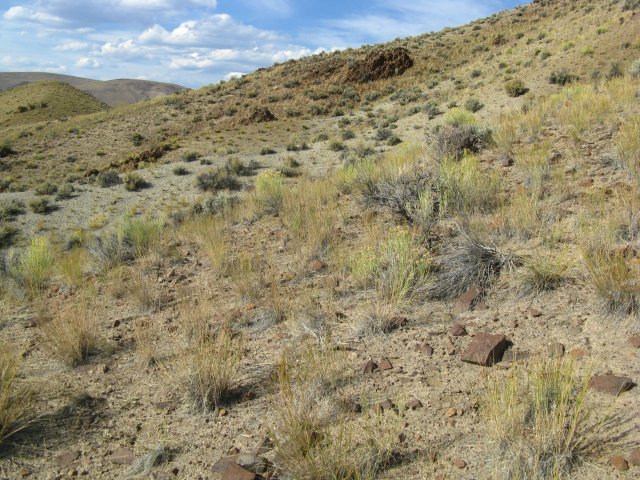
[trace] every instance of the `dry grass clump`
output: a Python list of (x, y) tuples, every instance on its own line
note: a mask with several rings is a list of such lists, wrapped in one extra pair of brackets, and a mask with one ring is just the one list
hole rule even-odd
[(242, 341), (233, 337), (229, 329), (223, 326), (214, 334), (203, 334), (198, 336), (180, 364), (180, 371), (184, 373), (181, 380), (187, 406), (192, 412), (209, 412), (215, 410), (231, 391), (236, 381), (236, 376), (242, 356)]
[(436, 271), (433, 282), (428, 288), (428, 295), (434, 299), (449, 299), (456, 298), (473, 286), (483, 289), (488, 287), (501, 272), (504, 268), (510, 268), (519, 264), (520, 260), (516, 255), (501, 251), (494, 243), (483, 238), (476, 232), (463, 228), (459, 228), (459, 236), (455, 242), (436, 262)]
[(639, 178), (640, 170), (640, 116), (637, 115), (630, 118), (622, 124), (616, 139), (616, 146), (619, 158), (622, 163), (632, 174), (637, 181)]
[(197, 215), (182, 223), (176, 233), (176, 235), (179, 239), (191, 242), (195, 242), (204, 252), (214, 269), (219, 275), (226, 276), (229, 272), (231, 264), (231, 250), (228, 235), (228, 226), (227, 222), (224, 218), (217, 216), (207, 216)]
[(126, 216), (123, 221), (118, 230), (118, 235), (124, 243), (129, 243), (132, 247), (136, 257), (141, 257), (151, 250), (159, 241), (163, 226), (163, 222), (158, 219)]
[(99, 339), (96, 332), (95, 312), (90, 312), (86, 305), (74, 305), (62, 311), (52, 320), (42, 326), (42, 333), (46, 342), (56, 357), (69, 367), (74, 367), (84, 364), (90, 355), (98, 350), (99, 344)]
[(10, 250), (4, 258), (2, 269), (6, 275), (10, 278), (21, 288), (31, 295), (35, 294), (46, 287), (50, 281), (54, 265), (54, 258), (50, 242), (46, 237), (35, 237), (25, 249), (21, 251), (15, 250)]
[(274, 440), (276, 456), (276, 467), (284, 478), (294, 478), (298, 480), (359, 480), (372, 479), (391, 462), (393, 442), (397, 437), (398, 417), (390, 418), (368, 413), (356, 419), (349, 419), (339, 401), (339, 388), (348, 379), (344, 353), (310, 346), (305, 348), (298, 357), (283, 356), (278, 368), (277, 379), (279, 389), (276, 418), (272, 436)]
[(253, 200), (259, 213), (273, 214), (278, 213), (282, 207), (284, 192), (284, 180), (283, 175), (275, 171), (266, 171), (261, 173), (256, 177), (255, 184), (255, 191), (253, 196)]
[(555, 479), (570, 478), (574, 467), (603, 445), (599, 430), (603, 423), (592, 423), (587, 403), (589, 376), (579, 379), (573, 361), (537, 359), (525, 369), (512, 368), (506, 377), (500, 371), (488, 376), (483, 410), (486, 421), (487, 432), (495, 447), (495, 478), (514, 479)]
[(444, 124), (436, 128), (430, 138), (430, 149), (433, 157), (436, 161), (440, 162), (446, 159), (461, 159), (466, 152), (471, 153), (478, 153), (483, 149), (493, 144), (492, 133), (491, 128), (479, 125), (476, 119), (472, 113), (464, 110), (455, 108), (448, 112)]
[(83, 248), (73, 248), (73, 249), (65, 253), (57, 258), (56, 263), (57, 270), (61, 277), (63, 282), (69, 286), (77, 288), (81, 285), (84, 278), (84, 270), (87, 260), (87, 251)]
[(19, 362), (17, 357), (8, 346), (0, 343), (0, 445), (11, 436), (27, 426), (29, 419), (32, 414), (33, 403), (31, 392), (19, 386), (17, 380)]
[(528, 294), (539, 294), (543, 292), (552, 290), (563, 284), (568, 279), (568, 271), (572, 264), (566, 252), (562, 254), (554, 254), (547, 252), (527, 258), (523, 262), (523, 269), (521, 273), (521, 281), (523, 293)]

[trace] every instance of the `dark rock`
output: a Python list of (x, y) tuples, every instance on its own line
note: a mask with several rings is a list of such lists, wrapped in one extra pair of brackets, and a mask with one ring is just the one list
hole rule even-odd
[(361, 61), (357, 61), (350, 65), (346, 73), (345, 81), (352, 82), (362, 83), (389, 78), (403, 74), (407, 69), (411, 68), (414, 64), (413, 60), (410, 56), (408, 50), (402, 47), (387, 49), (378, 49), (370, 53)]
[(372, 360), (367, 360), (361, 367), (361, 372), (364, 374), (368, 374), (373, 373), (377, 368), (378, 370), (378, 365)]
[(510, 349), (503, 354), (502, 361), (505, 362), (512, 362), (521, 361), (526, 359), (530, 357), (530, 353), (525, 351), (521, 351)]
[(433, 350), (432, 346), (428, 343), (427, 343), (422, 342), (418, 347), (418, 351), (428, 356), (432, 356), (433, 354)]
[(590, 381), (590, 387), (597, 391), (616, 396), (632, 388), (634, 384), (630, 378), (606, 374), (604, 375), (594, 375)]
[(390, 399), (386, 399), (381, 402), (377, 405), (377, 410), (384, 412), (395, 409), (395, 405)]
[(620, 455), (616, 455), (610, 458), (610, 463), (616, 470), (621, 471), (626, 471), (629, 469), (629, 465), (626, 459)]
[(407, 409), (414, 410), (424, 407), (421, 401), (417, 399), (413, 398), (407, 402), (406, 407)]
[(451, 336), (458, 337), (467, 335), (466, 327), (464, 325), (460, 324), (455, 324), (450, 328), (449, 333)]
[(505, 335), (499, 334), (477, 333), (462, 355), (462, 361), (484, 366), (490, 366), (501, 359), (503, 353), (507, 347), (507, 343)]
[(258, 477), (255, 473), (251, 472), (236, 464), (229, 464), (222, 474), (221, 480), (257, 480)]
[(640, 348), (640, 335), (633, 335), (635, 336), (631, 336), (628, 341), (631, 346), (635, 348)]
[(229, 465), (236, 465), (237, 455), (223, 457), (216, 462), (212, 467), (212, 472), (222, 473), (227, 469)]
[(547, 350), (548, 357), (553, 358), (560, 358), (564, 356), (565, 352), (565, 347), (562, 343), (558, 342), (552, 342), (554, 343), (549, 344)]
[(453, 463), (454, 466), (459, 469), (463, 469), (466, 467), (466, 463), (463, 459), (459, 458), (455, 458), (452, 463)]
[(452, 340), (448, 337), (447, 338), (445, 342), (445, 348), (446, 352), (448, 355), (452, 355), (456, 353), (455, 345)]
[(464, 293), (455, 300), (453, 307), (453, 314), (458, 315), (466, 312), (470, 310), (474, 302), (480, 295), (481, 291), (477, 286), (472, 286)]
[(640, 448), (635, 448), (630, 452), (629, 456), (628, 463), (634, 466), (640, 466)]

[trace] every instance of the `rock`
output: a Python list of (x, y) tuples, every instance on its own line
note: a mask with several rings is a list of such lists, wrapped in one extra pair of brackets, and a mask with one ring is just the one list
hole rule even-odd
[(628, 463), (634, 466), (640, 466), (640, 448), (635, 448), (630, 452), (629, 456)]
[(361, 367), (361, 372), (364, 374), (368, 374), (373, 373), (377, 368), (378, 370), (378, 365), (372, 360), (367, 360)]
[(510, 167), (514, 164), (514, 160), (512, 156), (508, 154), (502, 154), (499, 159), (499, 162), (501, 166), (506, 168)]
[(433, 354), (433, 350), (432, 346), (428, 343), (424, 342), (418, 346), (418, 351), (428, 356), (432, 356)]
[(640, 335), (633, 335), (635, 336), (631, 336), (628, 341), (631, 346), (635, 348), (640, 348)]
[(272, 441), (268, 436), (264, 436), (257, 442), (252, 451), (256, 455), (262, 455), (270, 451), (275, 447)]
[(474, 302), (480, 295), (481, 291), (477, 286), (472, 286), (464, 293), (455, 300), (453, 307), (453, 314), (456, 315), (466, 312), (470, 310)]
[(502, 355), (507, 347), (507, 343), (505, 335), (499, 334), (477, 333), (462, 355), (462, 361), (483, 366), (491, 366), (502, 358)]
[(395, 406), (391, 400), (390, 399), (386, 399), (378, 404), (377, 406), (377, 410), (384, 412), (391, 410), (395, 408)]
[(391, 362), (387, 359), (382, 359), (378, 365), (378, 368), (381, 370), (388, 370), (393, 369), (393, 366)]
[(542, 316), (542, 312), (539, 310), (534, 308), (530, 308), (528, 311), (528, 314), (532, 317), (537, 318), (541, 316)]
[(255, 480), (258, 478), (256, 474), (236, 464), (229, 464), (222, 474), (221, 480)]
[(59, 455), (55, 458), (55, 462), (57, 466), (62, 468), (71, 466), (80, 456), (81, 452), (76, 450), (74, 451), (70, 451), (63, 453)]
[(455, 458), (452, 463), (453, 463), (454, 466), (459, 469), (463, 469), (466, 467), (466, 463), (463, 459), (459, 458)]
[(311, 265), (311, 269), (316, 272), (324, 269), (327, 267), (326, 263), (325, 263), (318, 259), (316, 259), (312, 261)]
[(446, 341), (445, 342), (445, 348), (446, 352), (448, 355), (452, 355), (456, 353), (455, 345), (451, 339), (447, 337)]
[(211, 468), (213, 472), (222, 473), (227, 469), (229, 465), (236, 465), (237, 455), (233, 455), (220, 458)]
[(528, 352), (509, 349), (503, 354), (502, 361), (505, 362), (512, 362), (521, 361), (526, 359), (530, 357), (530, 353)]
[(132, 463), (136, 459), (132, 451), (126, 448), (119, 448), (113, 452), (108, 458), (109, 461), (115, 464), (128, 465)]
[(551, 164), (557, 163), (562, 157), (562, 154), (556, 150), (553, 150), (548, 156), (547, 161)]
[(246, 118), (243, 121), (244, 124), (250, 124), (267, 122), (276, 121), (277, 118), (267, 107), (261, 106), (255, 108), (253, 112)]
[(407, 409), (411, 410), (415, 410), (419, 408), (422, 408), (423, 406), (422, 402), (418, 399), (412, 398), (407, 402), (406, 407)]
[(594, 375), (590, 381), (590, 387), (597, 391), (616, 396), (632, 388), (634, 384), (630, 378), (606, 374), (604, 375)]
[(465, 326), (461, 324), (455, 324), (450, 328), (449, 333), (451, 336), (458, 337), (466, 335), (467, 333)]
[(578, 347), (572, 349), (568, 354), (574, 358), (582, 358), (587, 357), (591, 355), (590, 351), (584, 348)]
[(554, 342), (550, 344), (549, 344), (547, 348), (547, 351), (548, 357), (553, 358), (560, 358), (564, 356), (565, 352), (565, 347), (562, 343), (558, 342)]
[(348, 67), (345, 77), (345, 82), (351, 82), (364, 83), (377, 80), (389, 78), (403, 74), (408, 69), (414, 66), (414, 62), (406, 48), (400, 47), (395, 48), (377, 49), (369, 53), (363, 60), (354, 62)]
[(629, 469), (629, 465), (626, 459), (620, 455), (616, 455), (610, 458), (610, 463), (616, 470), (621, 471), (626, 471)]
[(20, 471), (20, 476), (23, 478), (29, 477), (32, 473), (31, 471), (25, 468), (22, 468)]
[(449, 417), (449, 418), (457, 416), (458, 413), (456, 408), (452, 407), (449, 407), (445, 413), (445, 416)]
[(594, 180), (591, 178), (587, 178), (579, 182), (579, 186), (581, 187), (588, 188), (594, 185)]
[(247, 470), (255, 473), (260, 475), (265, 473), (268, 469), (269, 463), (267, 460), (252, 453), (240, 453), (236, 459), (236, 464)]

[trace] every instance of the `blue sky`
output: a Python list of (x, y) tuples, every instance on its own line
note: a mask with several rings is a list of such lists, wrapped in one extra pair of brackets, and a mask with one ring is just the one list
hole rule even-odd
[(0, 0), (0, 71), (46, 71), (100, 79), (137, 78), (171, 82), (196, 87), (253, 71), (257, 68), (318, 52), (376, 43), (458, 25), (527, 2), (520, 0), (206, 0)]

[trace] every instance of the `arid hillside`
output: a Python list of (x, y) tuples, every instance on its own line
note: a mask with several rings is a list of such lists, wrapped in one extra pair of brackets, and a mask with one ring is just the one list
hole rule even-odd
[(3, 128), (0, 158), (0, 478), (120, 478), (256, 480), (529, 479), (631, 479), (640, 477), (640, 220), (640, 4), (634, 0), (601, 2), (548, 0), (504, 12), (456, 29), (276, 65), (235, 80), (103, 112)]

